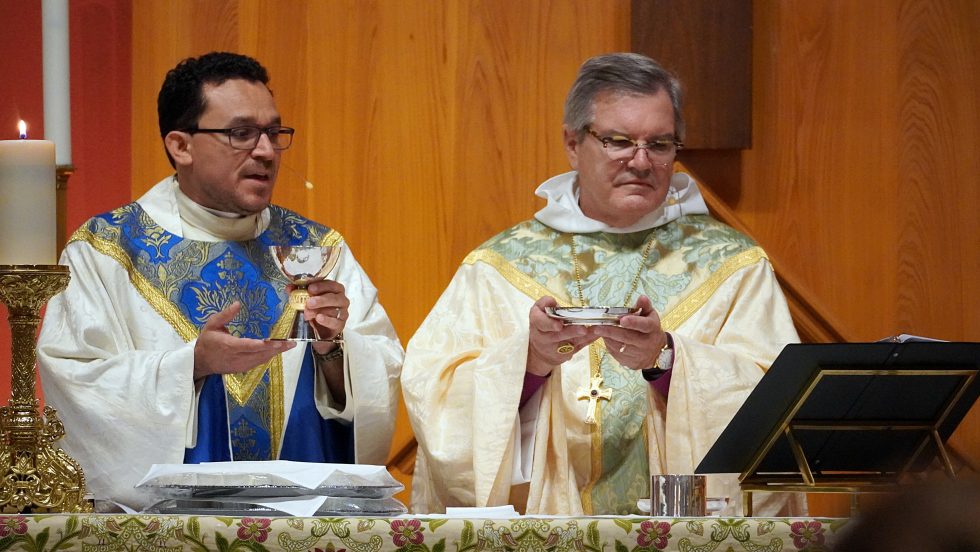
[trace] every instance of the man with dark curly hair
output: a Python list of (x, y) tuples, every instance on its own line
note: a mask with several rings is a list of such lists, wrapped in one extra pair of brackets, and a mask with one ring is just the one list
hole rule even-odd
[(93, 494), (141, 508), (150, 498), (132, 488), (152, 464), (240, 460), (384, 463), (390, 445), (403, 351), (374, 287), (345, 245), (332, 278), (311, 284), (305, 316), (323, 340), (304, 346), (264, 338), (285, 338), (296, 312), (287, 303), (287, 282), (275, 267), (270, 245), (343, 245), (343, 237), (335, 230), (270, 203), (283, 151), (291, 145), (295, 130), (284, 125), (269, 87), (267, 70), (253, 58), (233, 53), (217, 52), (183, 60), (168, 73), (158, 96), (159, 127), (166, 153), (175, 171), (134, 202), (88, 220), (71, 238), (60, 261), (73, 271), (69, 287), (50, 302), (37, 348), (46, 399), (61, 412), (67, 431), (64, 447), (81, 463)]

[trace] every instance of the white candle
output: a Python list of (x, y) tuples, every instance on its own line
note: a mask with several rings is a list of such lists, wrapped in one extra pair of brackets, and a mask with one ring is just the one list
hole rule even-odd
[(28, 264), (41, 265), (56, 265), (56, 199), (55, 144), (47, 140), (26, 140), (25, 122), (21, 121), (20, 140), (0, 140), (0, 265)]
[(67, 0), (42, 0), (42, 42), (44, 117), (45, 138), (54, 142), (56, 146), (56, 161), (58, 165), (71, 165), (70, 100), (69, 93), (70, 89), (69, 36), (68, 24), (69, 14)]

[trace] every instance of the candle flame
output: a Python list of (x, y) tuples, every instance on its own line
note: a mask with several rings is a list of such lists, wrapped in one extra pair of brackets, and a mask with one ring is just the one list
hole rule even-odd
[(19, 133), (20, 139), (26, 139), (27, 135), (26, 128), (27, 126), (25, 121), (21, 120), (20, 120), (18, 124)]

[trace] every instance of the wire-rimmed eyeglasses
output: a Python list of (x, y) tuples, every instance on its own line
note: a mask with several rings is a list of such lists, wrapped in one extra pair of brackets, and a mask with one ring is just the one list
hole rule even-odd
[(247, 125), (220, 129), (192, 127), (180, 130), (191, 134), (200, 133), (223, 134), (228, 138), (229, 144), (232, 148), (242, 150), (252, 150), (257, 146), (263, 133), (268, 137), (274, 150), (284, 150), (290, 147), (295, 129), (290, 127), (278, 126), (260, 127), (252, 125)]
[(590, 127), (586, 127), (586, 131), (600, 142), (609, 158), (614, 161), (627, 162), (634, 158), (638, 150), (645, 149), (649, 157), (653, 161), (661, 163), (671, 161), (679, 150), (683, 149), (683, 143), (679, 140), (665, 138), (642, 143), (621, 135), (603, 136), (599, 134)]

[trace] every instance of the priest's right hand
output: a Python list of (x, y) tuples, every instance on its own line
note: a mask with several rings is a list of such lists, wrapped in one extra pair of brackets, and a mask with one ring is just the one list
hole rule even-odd
[(197, 340), (194, 351), (194, 380), (197, 381), (210, 374), (243, 373), (266, 362), (278, 354), (294, 347), (297, 343), (291, 342), (265, 341), (260, 339), (242, 338), (231, 335), (226, 327), (238, 314), (241, 308), (241, 303), (237, 301), (225, 309), (211, 316), (205, 323)]
[(576, 325), (566, 325), (562, 322), (547, 315), (545, 308), (558, 306), (556, 299), (546, 295), (533, 304), (529, 316), (529, 339), (526, 371), (537, 376), (546, 376), (552, 372), (555, 367), (568, 360), (581, 349), (596, 339), (588, 327)]

